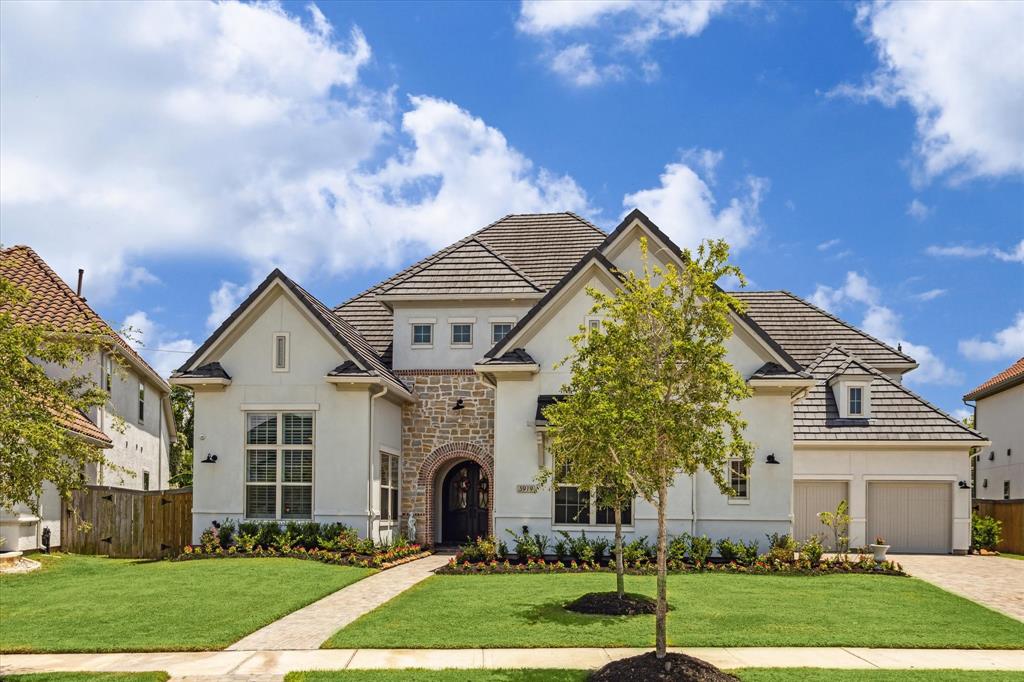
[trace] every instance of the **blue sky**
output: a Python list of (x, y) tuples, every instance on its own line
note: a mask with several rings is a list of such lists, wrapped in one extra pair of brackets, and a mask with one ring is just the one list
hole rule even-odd
[(1024, 354), (1024, 50), (1016, 38), (1024, 28), (1024, 5), (777, 3), (290, 3), (277, 4), (0, 5), (0, 242), (32, 244), (69, 282), (85, 266), (88, 300), (111, 322), (137, 328), (147, 356), (163, 371), (176, 366), (272, 267), (280, 266), (329, 304), (336, 304), (406, 264), (509, 212), (573, 209), (607, 229), (636, 204), (685, 246), (708, 236), (726, 236), (754, 288), (793, 290), (912, 353), (923, 365), (907, 378), (912, 387), (946, 410), (959, 410), (961, 394)]

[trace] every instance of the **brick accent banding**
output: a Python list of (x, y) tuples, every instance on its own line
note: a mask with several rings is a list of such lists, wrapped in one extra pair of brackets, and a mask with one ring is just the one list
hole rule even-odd
[(473, 443), (464, 443), (452, 442), (439, 447), (426, 458), (421, 466), (419, 488), (426, 493), (424, 508), (430, 512), (425, 515), (423, 530), (429, 544), (433, 544), (435, 528), (434, 500), (435, 478), (439, 470), (447, 463), (469, 459), (480, 465), (489, 481), (488, 494), (487, 535), (493, 534), (492, 526), (494, 494), (493, 458), (491, 454)]

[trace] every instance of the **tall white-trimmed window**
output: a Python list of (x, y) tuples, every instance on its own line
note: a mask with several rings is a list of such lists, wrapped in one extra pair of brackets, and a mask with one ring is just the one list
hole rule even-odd
[(387, 522), (399, 521), (400, 460), (398, 455), (382, 451), (380, 454), (381, 460), (380, 487), (380, 504), (381, 520)]
[(145, 399), (146, 395), (145, 384), (140, 377), (138, 391), (138, 423), (144, 423), (145, 413)]
[(248, 412), (245, 416), (246, 426), (245, 447), (245, 517), (253, 519), (312, 519), (314, 436), (313, 412)]
[(736, 494), (729, 499), (733, 500), (749, 500), (749, 470), (744, 460), (734, 459), (729, 461), (729, 485)]
[(859, 386), (851, 386), (848, 390), (848, 409), (850, 416), (862, 416), (864, 412), (863, 401), (863, 388)]
[(289, 371), (289, 334), (285, 332), (273, 334), (273, 372), (285, 372)]
[(108, 396), (112, 396), (112, 374), (113, 370), (112, 366), (113, 362), (112, 354), (107, 353), (102, 356), (103, 387), (108, 394)]

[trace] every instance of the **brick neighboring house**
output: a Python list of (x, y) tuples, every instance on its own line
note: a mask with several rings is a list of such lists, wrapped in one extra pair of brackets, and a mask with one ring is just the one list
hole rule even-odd
[[(611, 514), (595, 506), (591, 493), (566, 484), (549, 491), (534, 484), (539, 468), (550, 464), (543, 407), (557, 399), (569, 374), (556, 364), (570, 353), (569, 336), (601, 320), (591, 317), (587, 286), (613, 292), (618, 272), (638, 269), (641, 237), (647, 239), (656, 264), (681, 263), (681, 250), (640, 211), (631, 212), (610, 235), (571, 213), (505, 216), (331, 309), (279, 271), (274, 270), (170, 379), (195, 390), (194, 535), (223, 518), (340, 521), (377, 540), (412, 531), (419, 542), (450, 544), (527, 525), (532, 532), (611, 534)], [(896, 551), (963, 552), (970, 543), (970, 449), (988, 441), (902, 386), (902, 376), (918, 366), (912, 358), (785, 291), (737, 293), (747, 312), (735, 312), (727, 356), (754, 391), (740, 406), (757, 453), (748, 471), (737, 461), (726, 470), (739, 496), (722, 496), (707, 473), (678, 479), (670, 494), (669, 531), (764, 541), (764, 533), (791, 532), (801, 538), (824, 531), (815, 514), (849, 500), (852, 544), (860, 546), (883, 534)], [(638, 497), (627, 512), (626, 535), (654, 537), (657, 511)]]
[(964, 396), (964, 401), (975, 401), (975, 428), (983, 432), (991, 441), (990, 445), (982, 449), (978, 456), (975, 472), (975, 494), (978, 499), (1003, 500), (1024, 499), (1024, 356), (1010, 366), (989, 379)]
[[(89, 465), (83, 473), (86, 483), (136, 489), (163, 489), (168, 487), (169, 469), (168, 461), (169, 447), (176, 434), (170, 402), (170, 386), (156, 371), (28, 246), (16, 246), (0, 250), (0, 275), (29, 291), (30, 301), (11, 311), (20, 321), (48, 325), (63, 331), (97, 331), (110, 339), (116, 358), (98, 351), (89, 355), (80, 366), (67, 368), (48, 366), (45, 371), (52, 376), (86, 375), (111, 394), (107, 404), (93, 409), (87, 414), (78, 412), (62, 417), (70, 430), (105, 449), (105, 459), (122, 471)], [(34, 515), (26, 508), (0, 509), (0, 533), (4, 539), (4, 548), (11, 550), (32, 550), (40, 547), (43, 528), (51, 529), (51, 546), (60, 546), (61, 501), (52, 486), (46, 485), (40, 504), (40, 515)]]

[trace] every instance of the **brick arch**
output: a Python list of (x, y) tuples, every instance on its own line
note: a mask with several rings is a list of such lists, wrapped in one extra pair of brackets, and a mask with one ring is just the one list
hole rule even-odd
[(435, 541), (436, 520), (435, 515), (435, 477), (443, 466), (454, 461), (469, 460), (479, 464), (485, 472), (489, 483), (488, 496), (488, 534), (493, 534), (493, 513), (495, 484), (494, 475), (493, 456), (487, 449), (470, 442), (449, 442), (433, 450), (420, 465), (418, 480), (418, 487), (425, 504), (423, 508), (423, 529), (425, 544), (433, 545)]

